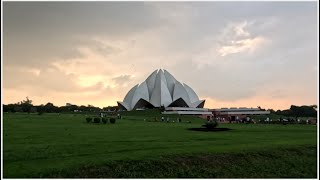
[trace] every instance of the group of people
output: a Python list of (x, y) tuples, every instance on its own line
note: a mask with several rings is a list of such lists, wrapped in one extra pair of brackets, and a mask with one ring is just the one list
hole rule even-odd
[(225, 118), (223, 117), (217, 117), (216, 120), (220, 122), (225, 122)]
[[(255, 120), (250, 118), (251, 117), (239, 118), (237, 115), (233, 121), (231, 117), (224, 118), (226, 117), (215, 117), (217, 118), (211, 117), (217, 121), (222, 123), (226, 122), (233, 123), (231, 122), (240, 123), (251, 123), (253, 122), (254, 124)], [(209, 119), (208, 120), (209, 122)]]
[[(162, 116), (161, 119), (162, 122), (165, 122), (169, 123), (170, 122), (170, 118), (168, 117), (167, 116), (165, 120), (165, 117)], [(179, 123), (181, 122), (181, 118), (177, 118), (176, 122), (180, 122)], [(171, 122), (175, 122), (174, 120)]]

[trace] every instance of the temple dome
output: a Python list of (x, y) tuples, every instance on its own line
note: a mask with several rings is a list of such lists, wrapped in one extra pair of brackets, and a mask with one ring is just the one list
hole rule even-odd
[(138, 84), (131, 88), (124, 98), (123, 102), (117, 102), (120, 108), (121, 109), (130, 111), (131, 110), (139, 108), (152, 108), (164, 106), (165, 107), (182, 107), (203, 108), (205, 100), (199, 100), (198, 95), (194, 92), (192, 88), (187, 85), (176, 80), (169, 72), (165, 70), (160, 69), (154, 71), (145, 81), (140, 84)]

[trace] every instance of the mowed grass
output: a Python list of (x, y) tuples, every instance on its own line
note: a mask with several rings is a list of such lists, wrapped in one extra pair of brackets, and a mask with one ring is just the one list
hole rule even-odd
[[(137, 115), (133, 116), (125, 115), (114, 124), (89, 124), (85, 122), (85, 115), (63, 114), (47, 114), (39, 115), (33, 114), (5, 113), (3, 119), (3, 172), (5, 178), (14, 177), (18, 178), (27, 177), (156, 177), (280, 177), (316, 177), (316, 164), (317, 128), (313, 125), (282, 125), (260, 124), (222, 124), (218, 126), (233, 129), (229, 131), (208, 132), (191, 131), (187, 129), (200, 127), (205, 122), (201, 119), (190, 117), (182, 117), (182, 121), (191, 121), (191, 123), (177, 123), (147, 122), (143, 120), (153, 120), (154, 116), (147, 116)], [(248, 169), (248, 173), (240, 173), (241, 168)], [(287, 167), (287, 174), (280, 168)], [(221, 163), (210, 163), (215, 159)], [(185, 163), (180, 160), (191, 160)], [(261, 168), (261, 174), (257, 170)], [(280, 163), (279, 167), (274, 165)]]

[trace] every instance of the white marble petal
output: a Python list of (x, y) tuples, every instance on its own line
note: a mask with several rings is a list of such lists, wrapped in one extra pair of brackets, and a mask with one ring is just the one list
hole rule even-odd
[(155, 84), (150, 100), (150, 102), (153, 106), (158, 107), (162, 106), (163, 104), (166, 108), (172, 101), (171, 95), (167, 87), (167, 84), (163, 71), (161, 70), (160, 69), (156, 77)]
[(184, 87), (186, 90), (190, 99), (191, 104), (192, 103), (198, 101), (199, 101), (199, 99), (197, 95), (193, 90), (193, 89), (188, 86), (187, 84), (183, 83)]
[(155, 82), (155, 81), (157, 74), (158, 70), (156, 70), (150, 75), (149, 76), (146, 80), (147, 85), (148, 89), (149, 99), (151, 98), (151, 95), (154, 88)]
[(138, 86), (138, 84), (136, 85), (128, 92), (123, 101), (123, 102), (127, 104), (130, 110), (131, 110), (131, 107), (130, 107), (132, 100), (132, 98)]
[(123, 102), (121, 102), (117, 101), (119, 107), (121, 105), (122, 106), (126, 109), (124, 110), (131, 110), (131, 109), (127, 103)]
[(141, 98), (147, 101), (148, 103), (149, 101), (149, 96), (148, 89), (146, 81), (145, 81), (142, 83), (137, 87), (135, 92), (132, 98), (132, 100), (130, 108), (131, 108), (132, 110), (135, 105)]
[(173, 95), (173, 101), (178, 100), (176, 99), (182, 98), (190, 107), (190, 99), (186, 90), (182, 84), (181, 84), (178, 80), (175, 84)]
[(198, 108), (203, 108), (203, 107), (205, 100), (201, 100), (191, 103), (190, 107), (195, 108), (197, 108), (199, 105), (203, 103), (203, 105)]
[(176, 81), (176, 80), (168, 71), (164, 70), (164, 74), (166, 79), (167, 85), (168, 88), (172, 98), (173, 98), (173, 94), (174, 88)]

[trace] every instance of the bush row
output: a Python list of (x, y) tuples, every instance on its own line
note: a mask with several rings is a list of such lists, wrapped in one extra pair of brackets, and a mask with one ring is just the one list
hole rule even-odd
[(308, 124), (307, 122), (303, 120), (299, 122), (297, 121), (281, 121), (277, 120), (273, 121), (266, 121), (262, 120), (260, 121), (259, 122), (259, 123), (264, 124)]
[(94, 117), (95, 118), (87, 117), (86, 120), (87, 123), (92, 123), (90, 122), (97, 123), (101, 123), (101, 122), (105, 124), (109, 122), (108, 121), (112, 124), (113, 124), (117, 121), (116, 120), (115, 118), (108, 118), (110, 119), (106, 118)]

